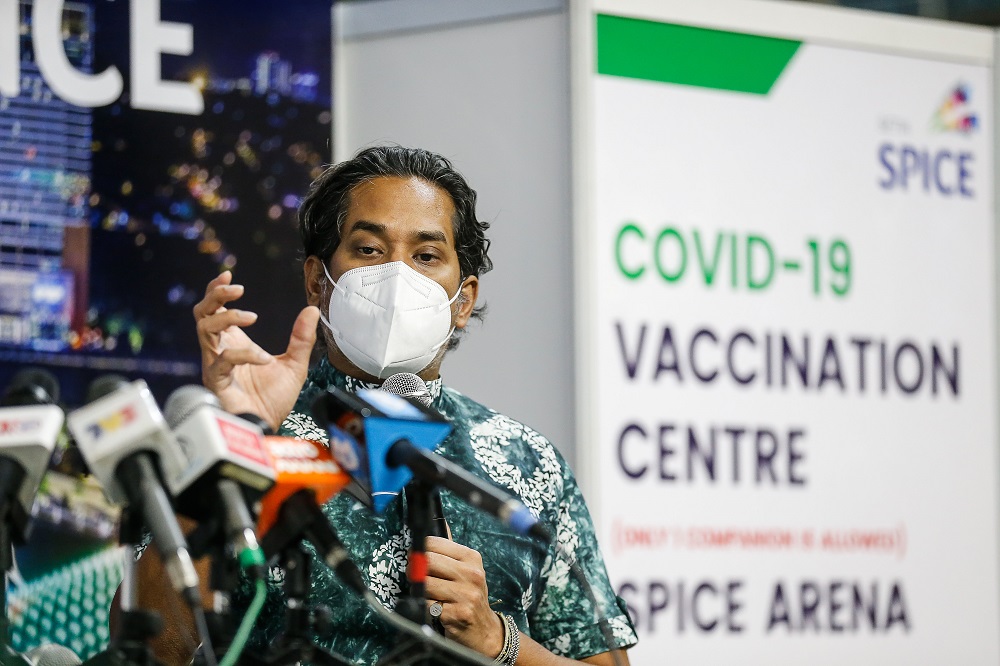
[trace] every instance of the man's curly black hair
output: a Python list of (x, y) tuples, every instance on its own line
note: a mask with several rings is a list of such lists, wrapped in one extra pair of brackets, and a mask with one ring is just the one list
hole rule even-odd
[[(490, 242), (485, 235), (490, 223), (476, 219), (477, 194), (446, 158), (427, 150), (386, 145), (364, 148), (353, 158), (330, 167), (313, 182), (298, 211), (299, 231), (306, 257), (316, 255), (326, 264), (338, 247), (353, 188), (377, 177), (415, 177), (437, 185), (447, 192), (453, 201), (456, 213), (452, 223), (462, 278), (473, 275), (479, 276), (493, 268), (488, 253)], [(472, 316), (482, 320), (485, 306), (478, 306)], [(457, 337), (453, 337), (450, 347), (457, 345)]]

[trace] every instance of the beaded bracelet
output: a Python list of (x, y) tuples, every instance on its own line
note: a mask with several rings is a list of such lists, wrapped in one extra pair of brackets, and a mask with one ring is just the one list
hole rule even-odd
[(495, 613), (502, 621), (504, 628), (504, 632), (503, 647), (493, 663), (505, 666), (514, 666), (518, 656), (519, 650), (519, 631), (512, 617), (500, 612)]

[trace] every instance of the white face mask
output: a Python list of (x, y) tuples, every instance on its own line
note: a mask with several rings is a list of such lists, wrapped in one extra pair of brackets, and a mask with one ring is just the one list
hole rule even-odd
[(398, 372), (419, 373), (431, 363), (454, 330), (450, 306), (461, 292), (461, 286), (450, 300), (442, 285), (416, 271), (404, 262), (398, 261), (348, 270), (335, 283), (324, 265), (324, 271), (334, 288), (329, 301), (328, 318), (321, 313), (321, 319), (333, 335), (334, 340), (341, 352), (362, 371), (381, 379)]

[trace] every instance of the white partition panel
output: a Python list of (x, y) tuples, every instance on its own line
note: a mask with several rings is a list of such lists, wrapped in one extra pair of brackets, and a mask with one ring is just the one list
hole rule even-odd
[(682, 1), (595, 0), (574, 5), (574, 54), (578, 352), (580, 452), (610, 571), (637, 622), (641, 640), (631, 657), (636, 664), (994, 664), (1000, 661), (997, 562), (997, 421), (993, 34), (990, 30), (795, 3), (752, 1)]
[(480, 216), (490, 222), (494, 270), (482, 277), (480, 294), (489, 309), (484, 325), (473, 324), (461, 347), (446, 360), (442, 370), (445, 382), (479, 401), (524, 422), (548, 436), (572, 462), (575, 449), (572, 287), (572, 218), (570, 184), (569, 33), (566, 0), (520, 0), (498, 3), (488, 0), (379, 0), (337, 3), (335, 14), (335, 157), (342, 160), (368, 144), (388, 142), (431, 149), (448, 157), (478, 191)]

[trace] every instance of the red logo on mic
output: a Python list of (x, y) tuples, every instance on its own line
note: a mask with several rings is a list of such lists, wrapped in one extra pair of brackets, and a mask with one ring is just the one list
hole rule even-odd
[(229, 451), (234, 454), (265, 466), (272, 466), (271, 458), (263, 445), (261, 435), (253, 430), (241, 427), (226, 420), (216, 419)]

